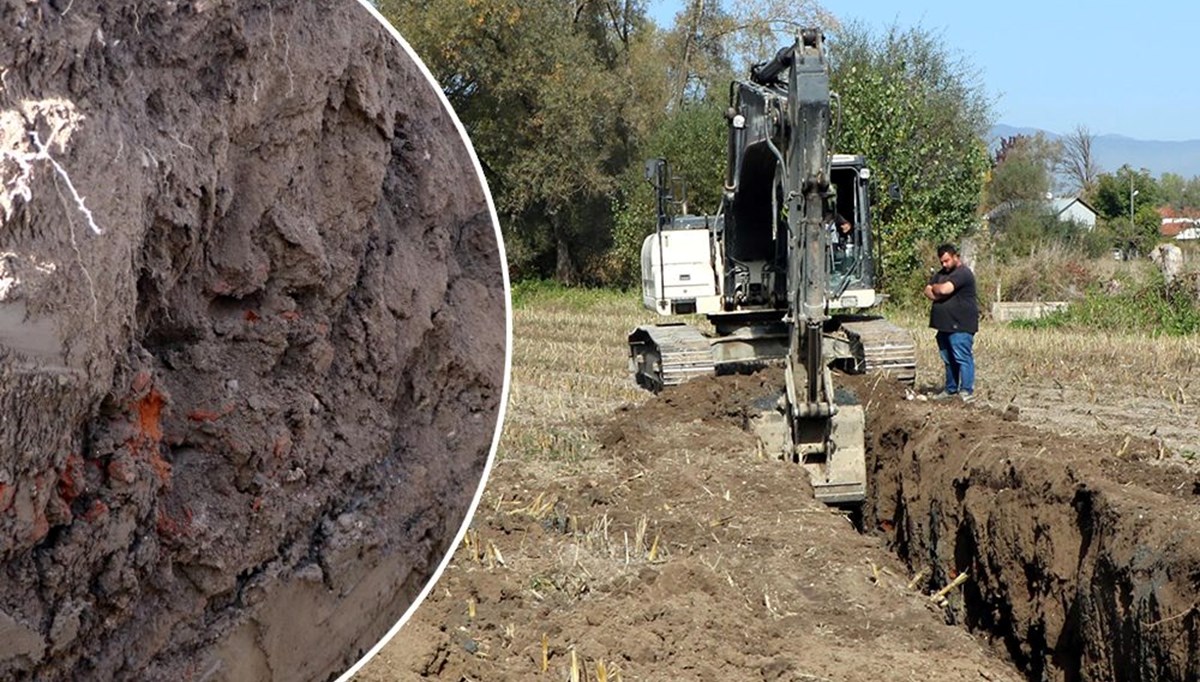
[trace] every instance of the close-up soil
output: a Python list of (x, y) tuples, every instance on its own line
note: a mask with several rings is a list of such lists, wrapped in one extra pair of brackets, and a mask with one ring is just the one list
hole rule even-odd
[(504, 382), (507, 296), (497, 231), (469, 148), (434, 85), (390, 33), (360, 4), (349, 0), (189, 2), (0, 0), (0, 679), (325, 679), (346, 669), (394, 625), (448, 552), (479, 486), (494, 435)]
[(498, 461), (466, 542), (415, 617), (359, 677), (368, 681), (399, 680), (842, 680), (1195, 680), (1200, 674), (1197, 652), (1200, 554), (1195, 471), (1164, 463), (1161, 443), (1124, 436), (1062, 435), (1049, 423), (1026, 420), (1016, 405), (927, 401), (891, 381), (839, 376), (867, 410), (868, 504), (857, 514), (846, 514), (816, 502), (802, 470), (772, 457), (753, 434), (755, 416), (773, 408), (780, 391), (778, 371), (696, 380), (597, 418), (587, 431), (598, 446), (595, 456), (554, 466), (507, 459)]

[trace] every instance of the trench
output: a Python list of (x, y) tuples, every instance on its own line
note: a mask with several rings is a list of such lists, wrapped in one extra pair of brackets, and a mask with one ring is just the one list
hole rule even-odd
[(865, 532), (881, 535), (915, 575), (923, 574), (925, 592), (933, 592), (965, 571), (967, 580), (950, 594), (945, 617), (1001, 645), (1029, 681), (1094, 681), (1169, 682), (1200, 679), (1200, 536), (1196, 495), (1200, 490), (1195, 473), (1154, 463), (1153, 445), (1125, 439), (1069, 438), (1041, 431), (988, 406), (939, 405), (898, 399), (899, 391), (862, 386), (868, 403), (867, 430), (868, 499), (862, 512)]

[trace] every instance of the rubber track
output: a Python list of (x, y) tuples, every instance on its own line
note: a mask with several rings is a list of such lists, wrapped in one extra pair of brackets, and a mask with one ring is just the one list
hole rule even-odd
[(868, 373), (884, 373), (906, 383), (911, 384), (915, 381), (916, 367), (915, 345), (909, 331), (883, 319), (869, 320), (843, 323), (842, 328), (846, 333), (862, 366), (856, 369)]
[(696, 329), (686, 325), (641, 326), (634, 335), (641, 337), (639, 342), (657, 352), (660, 359), (660, 371), (653, 376), (645, 377), (650, 381), (652, 390), (661, 390), (662, 387), (678, 385), (694, 377), (710, 375), (716, 371), (710, 340)]

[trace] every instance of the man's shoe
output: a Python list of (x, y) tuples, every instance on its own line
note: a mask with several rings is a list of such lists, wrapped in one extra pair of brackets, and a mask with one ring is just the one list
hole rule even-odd
[(930, 397), (931, 400), (940, 401), (946, 400), (954, 397), (957, 393), (949, 393), (944, 390)]
[(960, 393), (962, 401), (965, 403), (972, 403), (975, 399), (974, 393), (965, 391)]

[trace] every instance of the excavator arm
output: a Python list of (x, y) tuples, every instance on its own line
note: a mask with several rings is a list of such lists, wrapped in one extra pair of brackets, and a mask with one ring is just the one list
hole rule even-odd
[(777, 55), (776, 61), (789, 63), (785, 186), (789, 243), (788, 289), (790, 334), (787, 362), (788, 408), (797, 455), (801, 458), (824, 453), (830, 430), (829, 422), (836, 412), (826, 359), (823, 353), (824, 324), (827, 319), (826, 287), (828, 278), (825, 238), (825, 200), (830, 191), (828, 138), (831, 114), (829, 77), (822, 37), (817, 30), (806, 30), (791, 48), (791, 55)]

